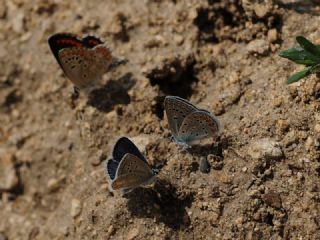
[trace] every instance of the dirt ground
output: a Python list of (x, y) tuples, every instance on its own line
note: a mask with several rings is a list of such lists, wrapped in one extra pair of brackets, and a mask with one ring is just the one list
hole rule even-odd
[[(297, 1), (213, 0), (131, 0), (88, 1), (36, 0), (0, 0), (0, 239), (248, 239), (320, 239), (320, 83), (317, 77), (313, 76), (289, 86), (285, 84), (286, 78), (301, 67), (277, 56), (280, 51), (295, 45), (295, 36), (302, 35), (320, 45), (320, 8), (315, 1)], [(81, 94), (74, 109), (70, 103), (71, 82), (65, 77), (49, 49), (47, 37), (58, 32), (71, 32), (79, 35), (94, 34), (107, 41), (116, 56), (128, 58), (129, 62), (104, 76), (105, 86), (88, 96)], [(178, 95), (214, 113), (223, 125), (223, 130), (215, 143), (195, 147), (187, 152), (180, 152), (177, 146), (169, 140), (170, 133), (163, 109), (163, 100), (165, 95)], [(151, 165), (161, 170), (152, 188), (138, 188), (125, 197), (109, 192), (105, 164), (114, 143), (121, 136), (126, 136), (136, 143)], [(205, 159), (210, 163), (210, 172), (204, 173), (199, 170), (199, 163)]]

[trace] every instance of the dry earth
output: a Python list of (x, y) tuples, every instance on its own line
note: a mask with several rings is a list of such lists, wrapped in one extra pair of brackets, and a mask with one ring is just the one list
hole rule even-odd
[[(320, 84), (316, 75), (289, 86), (285, 84), (286, 78), (301, 67), (277, 56), (280, 51), (295, 45), (294, 37), (301, 34), (320, 45), (320, 9), (315, 1), (283, 1), (275, 3), (270, 0), (259, 1), (215, 0), (131, 0), (90, 1), (34, 0), (0, 0), (0, 11), (0, 239), (249, 239), (320, 239), (320, 107), (319, 102)], [(72, 85), (62, 72), (51, 53), (47, 43), (47, 37), (56, 32), (72, 32), (80, 35), (92, 33), (105, 38), (116, 55), (127, 58), (129, 62), (104, 76), (105, 86), (88, 97), (82, 94), (74, 109), (70, 104), (69, 95)], [(163, 111), (163, 100), (165, 95), (178, 95), (215, 113), (225, 128), (213, 145), (197, 146), (188, 152), (179, 152), (177, 146), (169, 141), (170, 133)], [(156, 184), (151, 188), (137, 189), (125, 198), (109, 192), (104, 164), (118, 136), (128, 136), (139, 146), (151, 165), (161, 169)], [(206, 158), (210, 164), (210, 173), (199, 172), (199, 165)]]

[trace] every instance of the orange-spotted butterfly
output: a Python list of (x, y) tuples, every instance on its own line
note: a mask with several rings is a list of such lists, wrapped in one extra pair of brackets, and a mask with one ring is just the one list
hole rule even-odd
[(49, 37), (48, 41), (50, 48), (58, 63), (67, 77), (69, 78), (74, 85), (76, 90), (84, 90), (89, 92), (97, 87), (97, 83), (101, 80), (103, 74), (107, 72), (111, 68), (127, 62), (127, 60), (123, 60), (115, 57), (103, 41), (96, 37), (91, 35), (80, 38), (73, 34), (67, 33), (58, 33)]

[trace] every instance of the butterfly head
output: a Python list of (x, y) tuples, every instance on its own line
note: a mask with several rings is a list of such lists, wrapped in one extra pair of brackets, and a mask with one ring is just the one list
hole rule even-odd
[(152, 170), (152, 174), (155, 175), (157, 175), (159, 173), (159, 169), (153, 168)]

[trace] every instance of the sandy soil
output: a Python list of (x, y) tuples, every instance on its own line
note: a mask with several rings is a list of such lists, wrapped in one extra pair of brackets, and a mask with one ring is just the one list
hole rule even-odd
[[(320, 9), (314, 4), (293, 4), (294, 1), (239, 1), (121, 0), (100, 1), (22, 0), (0, 0), (0, 7), (0, 218), (0, 239), (245, 239), (320, 239), (320, 83), (315, 75), (290, 86), (285, 85), (286, 78), (301, 67), (277, 56), (280, 51), (295, 45), (295, 36), (302, 35), (320, 45)], [(72, 85), (62, 72), (51, 53), (47, 43), (47, 37), (56, 32), (72, 32), (80, 35), (92, 33), (104, 38), (117, 56), (128, 58), (129, 62), (104, 76), (105, 87), (96, 91), (88, 98), (83, 94), (72, 109), (69, 97)], [(177, 146), (169, 141), (170, 133), (163, 111), (163, 100), (165, 95), (178, 95), (216, 114), (224, 128), (214, 145), (197, 146), (188, 152), (179, 152)], [(154, 188), (137, 189), (125, 198), (109, 192), (104, 164), (118, 136), (127, 136), (137, 144), (151, 165), (161, 169)], [(210, 171), (202, 174), (198, 164), (206, 158), (210, 164)]]

